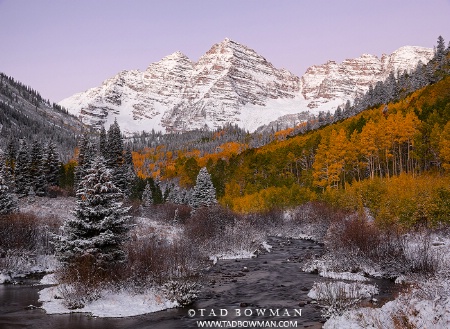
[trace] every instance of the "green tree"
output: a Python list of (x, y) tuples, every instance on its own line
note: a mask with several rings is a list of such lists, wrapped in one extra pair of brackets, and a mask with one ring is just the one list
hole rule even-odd
[(65, 221), (63, 229), (64, 234), (60, 236), (56, 244), (56, 248), (59, 259), (64, 263), (69, 263), (80, 257), (87, 255), (94, 256), (96, 260), (96, 267), (105, 269), (116, 262), (124, 261), (125, 255), (122, 246), (129, 228), (127, 212), (130, 208), (123, 207), (120, 201), (123, 197), (119, 189), (113, 184), (111, 171), (106, 168), (103, 157), (95, 157), (91, 167), (81, 181), (76, 194), (77, 204), (74, 213), (74, 217)]

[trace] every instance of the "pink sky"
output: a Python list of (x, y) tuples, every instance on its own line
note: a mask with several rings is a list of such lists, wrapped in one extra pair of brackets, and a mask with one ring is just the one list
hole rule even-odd
[(328, 0), (168, 0), (162, 1), (126, 0), (0, 0), (0, 71), (38, 90), (42, 96), (56, 102), (75, 93), (98, 85), (123, 69), (144, 69), (151, 63), (178, 50), (195, 62), (213, 45), (226, 37), (252, 48), (278, 68), (285, 68), (301, 76), (309, 66), (332, 60), (339, 62), (368, 53), (380, 56), (384, 53), (390, 53), (404, 45), (434, 47), (438, 36), (442, 35), (448, 44), (450, 37), (450, 0)]

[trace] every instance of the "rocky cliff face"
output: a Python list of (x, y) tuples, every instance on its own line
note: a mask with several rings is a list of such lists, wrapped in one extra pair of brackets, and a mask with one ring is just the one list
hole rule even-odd
[(334, 110), (337, 106), (364, 92), (377, 81), (385, 79), (392, 70), (397, 71), (410, 70), (415, 67), (420, 60), (425, 63), (434, 55), (431, 49), (415, 47), (404, 47), (389, 55), (383, 55), (381, 59), (371, 55), (363, 55), (356, 59), (349, 59), (340, 64), (330, 61), (322, 65), (309, 67), (302, 79), (283, 69), (276, 69), (271, 63), (251, 49), (226, 38), (222, 43), (215, 44), (196, 64), (180, 52), (174, 53), (151, 65), (143, 72), (137, 70), (123, 71), (112, 78), (107, 80), (100, 86), (72, 96), (59, 103), (78, 116), (86, 123), (95, 127), (110, 123), (116, 118), (127, 133), (145, 130), (182, 131), (205, 127), (214, 128), (229, 123), (236, 124), (251, 131), (286, 114), (293, 114), (305, 111), (316, 112), (323, 110)]
[(347, 99), (351, 100), (367, 91), (370, 85), (374, 85), (378, 81), (384, 81), (392, 71), (394, 73), (413, 70), (421, 60), (425, 65), (433, 56), (433, 50), (428, 48), (416, 47), (407, 46), (400, 48), (390, 55), (384, 55), (380, 58), (369, 54), (365, 54), (355, 59), (348, 59), (339, 64), (333, 61), (330, 61), (322, 65), (309, 67), (301, 79), (301, 88), (303, 97), (308, 101), (308, 108), (313, 109), (317, 109), (333, 100), (341, 100), (343, 104)]

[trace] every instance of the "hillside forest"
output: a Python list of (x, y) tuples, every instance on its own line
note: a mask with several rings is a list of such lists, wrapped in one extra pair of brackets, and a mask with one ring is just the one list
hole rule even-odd
[[(264, 212), (273, 209), (284, 209), (315, 200), (325, 201), (333, 206), (349, 210), (369, 209), (375, 218), (382, 223), (396, 222), (406, 226), (421, 224), (430, 225), (450, 220), (450, 99), (449, 50), (442, 50), (446, 55), (437, 55), (426, 67), (420, 67), (420, 72), (430, 72), (426, 85), (412, 92), (408, 91), (417, 79), (417, 73), (400, 73), (396, 84), (384, 82), (391, 90), (390, 102), (383, 102), (372, 89), (344, 113), (319, 123), (319, 117), (292, 129), (274, 132), (270, 142), (260, 147), (252, 147), (248, 141), (255, 136), (227, 142), (215, 146), (214, 150), (208, 152), (199, 147), (181, 150), (174, 150), (162, 144), (132, 151), (133, 161), (138, 177), (145, 178), (149, 177), (168, 182), (175, 182), (182, 188), (190, 189), (193, 185), (200, 168), (206, 167), (211, 175), (220, 204), (239, 213)], [(208, 136), (194, 145), (216, 140), (227, 134), (229, 127)], [(360, 103), (372, 104), (363, 110), (357, 109)], [(310, 129), (314, 124), (319, 128)], [(400, 79), (404, 80), (402, 88)]]

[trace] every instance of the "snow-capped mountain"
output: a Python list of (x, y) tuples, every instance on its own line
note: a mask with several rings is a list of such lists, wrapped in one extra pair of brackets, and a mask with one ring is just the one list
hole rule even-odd
[(355, 59), (348, 59), (339, 64), (334, 61), (329, 61), (325, 64), (309, 67), (301, 79), (301, 91), (304, 98), (308, 101), (308, 108), (312, 109), (319, 108), (333, 100), (340, 100), (345, 101), (349, 99), (351, 100), (364, 93), (378, 81), (384, 81), (392, 71), (397, 75), (397, 72), (412, 71), (420, 61), (425, 64), (433, 57), (434, 53), (432, 49), (428, 48), (406, 46), (400, 48), (389, 55), (384, 54), (379, 58), (373, 55), (365, 54)]
[(285, 69), (278, 69), (252, 49), (231, 40), (226, 39), (220, 43), (216, 44), (195, 63), (180, 52), (176, 52), (151, 65), (143, 72), (138, 70), (122, 71), (99, 86), (65, 99), (59, 103), (72, 113), (80, 117), (84, 123), (96, 127), (110, 123), (116, 118), (125, 132), (146, 131), (153, 129), (168, 132), (183, 131), (206, 127), (213, 128), (229, 123), (236, 124), (251, 131), (280, 117), (307, 111), (314, 113), (331, 110), (360, 94), (366, 92), (370, 85), (386, 78), (391, 71), (401, 71), (413, 69), (419, 61), (428, 62), (433, 56), (433, 49), (417, 47), (402, 47), (390, 55), (383, 55), (380, 59), (372, 55), (363, 55), (359, 58), (346, 60), (340, 64), (330, 61), (322, 65), (310, 67), (301, 79)]

